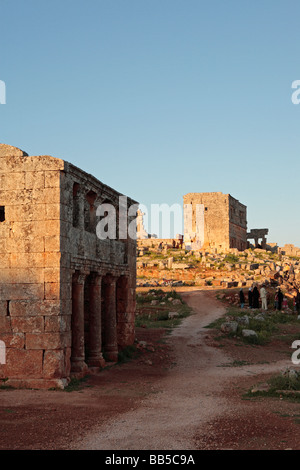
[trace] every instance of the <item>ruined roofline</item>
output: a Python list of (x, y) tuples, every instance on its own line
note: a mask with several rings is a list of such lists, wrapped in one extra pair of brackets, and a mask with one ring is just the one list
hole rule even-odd
[[(95, 188), (95, 189), (99, 189), (99, 184), (103, 190), (109, 194), (112, 194), (112, 196), (118, 196), (116, 197), (126, 196), (113, 188), (105, 184), (98, 179), (93, 175), (86, 172), (80, 168), (69, 162), (65, 161), (64, 162), (66, 166), (66, 170), (68, 171), (76, 177), (80, 178), (80, 179), (84, 178), (85, 180), (89, 182), (89, 185), (93, 184)], [(138, 202), (127, 196), (126, 195), (129, 206), (130, 205), (139, 204)]]
[[(48, 155), (30, 156), (24, 151), (16, 147), (1, 143), (0, 146), (0, 157), (9, 157), (14, 158), (27, 157), (25, 161), (30, 165), (30, 161), (39, 161), (38, 165), (40, 170), (42, 170), (43, 164), (43, 159), (47, 165), (47, 170), (55, 170), (68, 171), (74, 175), (89, 182), (89, 184), (93, 184), (95, 188), (99, 189), (99, 185), (109, 196), (116, 197), (125, 196), (121, 193), (117, 191), (109, 186), (103, 183), (94, 176), (90, 174), (70, 163), (62, 159)], [(126, 196), (129, 206), (130, 205), (139, 204), (138, 202)]]
[(216, 192), (212, 191), (213, 192), (191, 192), (184, 195), (183, 197), (191, 196), (204, 195), (209, 195), (213, 194), (224, 195), (226, 196), (230, 194), (223, 194), (223, 193), (219, 191), (220, 192)]
[(27, 153), (20, 149), (16, 147), (12, 146), (2, 143), (0, 143), (0, 157), (27, 157), (28, 155)]
[(184, 200), (187, 197), (193, 197), (201, 195), (205, 196), (206, 195), (216, 195), (228, 197), (228, 199), (232, 199), (239, 203), (240, 205), (246, 208), (247, 208), (247, 206), (243, 204), (237, 199), (235, 198), (230, 194), (229, 193), (225, 194), (224, 193), (219, 191), (220, 192), (194, 192), (188, 193), (183, 196)]
[(235, 201), (241, 206), (243, 206), (246, 210), (247, 208), (247, 206), (239, 201), (239, 200), (235, 198), (229, 194), (229, 198), (233, 199)]

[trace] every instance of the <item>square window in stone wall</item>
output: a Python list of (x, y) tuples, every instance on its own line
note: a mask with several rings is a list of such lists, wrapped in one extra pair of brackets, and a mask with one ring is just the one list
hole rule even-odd
[(0, 222), (4, 222), (5, 220), (5, 206), (0, 206)]

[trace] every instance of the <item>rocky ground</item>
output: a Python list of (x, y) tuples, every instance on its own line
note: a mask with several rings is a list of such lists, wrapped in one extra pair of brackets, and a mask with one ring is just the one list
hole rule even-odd
[(221, 335), (219, 330), (205, 327), (225, 314), (225, 304), (217, 300), (214, 292), (200, 291), (193, 288), (181, 292), (182, 297), (193, 309), (195, 313), (183, 319), (182, 324), (166, 335), (166, 329), (143, 325), (137, 328), (138, 347), (133, 358), (126, 362), (107, 368), (68, 391), (48, 391), (0, 389), (0, 449), (58, 449), (175, 450), (182, 449), (197, 450), (300, 449), (300, 400), (282, 395), (274, 396), (259, 396), (246, 393), (265, 382), (273, 375), (291, 366), (291, 344), (286, 339), (290, 333), (294, 338), (300, 331), (297, 325), (286, 325), (282, 327), (283, 342), (279, 335), (266, 345), (246, 344), (239, 339)]
[(148, 247), (140, 247), (138, 251), (137, 266), (137, 287), (181, 286), (185, 285), (189, 286), (193, 285), (203, 287), (211, 286), (215, 288), (219, 286), (223, 288), (240, 287), (246, 288), (251, 286), (255, 283), (264, 283), (271, 286), (280, 285), (285, 292), (293, 295), (294, 289), (300, 287), (300, 259), (296, 256), (292, 256), (261, 249), (248, 249), (242, 252), (232, 248), (228, 253), (218, 253), (203, 250), (197, 251), (175, 249), (165, 246), (164, 250)]

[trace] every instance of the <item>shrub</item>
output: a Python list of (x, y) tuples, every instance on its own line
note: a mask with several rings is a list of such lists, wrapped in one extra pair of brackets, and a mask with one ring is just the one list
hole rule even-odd
[(255, 333), (257, 333), (257, 336), (255, 336), (243, 337), (244, 342), (248, 343), (249, 344), (262, 345), (266, 344), (269, 340), (270, 336), (270, 333), (264, 330), (260, 331)]
[(136, 352), (136, 346), (134, 345), (130, 345), (118, 352), (118, 362), (122, 363), (126, 362), (131, 359), (132, 359)]
[(235, 263), (239, 262), (239, 257), (237, 255), (231, 254), (227, 254), (224, 259), (225, 262), (231, 263)]
[(286, 375), (282, 374), (276, 376), (274, 376), (268, 381), (269, 387), (270, 385), (270, 390), (271, 392), (275, 392), (277, 390), (300, 390), (300, 377), (296, 375), (291, 377), (287, 373)]

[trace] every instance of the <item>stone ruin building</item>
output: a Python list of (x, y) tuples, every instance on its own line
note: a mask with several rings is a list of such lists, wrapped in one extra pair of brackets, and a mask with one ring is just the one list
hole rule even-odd
[[(266, 237), (268, 234), (268, 229), (251, 229), (249, 233), (247, 233), (247, 240), (254, 240), (254, 247), (257, 248), (266, 249), (267, 247), (267, 241)], [(247, 245), (250, 245), (249, 241)], [(258, 241), (261, 240), (260, 242)]]
[(190, 246), (194, 249), (208, 248), (220, 251), (228, 250), (234, 248), (242, 251), (247, 248), (247, 208), (236, 199), (229, 194), (224, 194), (221, 192), (210, 192), (206, 193), (191, 193), (187, 194), (183, 197), (184, 205), (184, 237), (185, 245)]
[(139, 208), (137, 211), (137, 217), (136, 221), (137, 229), (137, 239), (147, 239), (151, 237), (151, 235), (145, 230), (143, 216), (145, 215)]
[[(96, 232), (96, 209), (99, 204), (110, 203), (118, 210), (120, 194), (70, 163), (50, 156), (30, 156), (15, 147), (0, 144), (0, 258), (1, 262), (0, 285), (0, 381), (5, 379), (10, 386), (37, 388), (64, 388), (72, 376), (81, 377), (91, 370), (96, 371), (103, 367), (106, 361), (117, 361), (119, 350), (133, 343), (135, 338), (134, 326), (136, 273), (136, 240), (130, 237), (119, 239), (98, 239)], [(135, 223), (136, 215), (127, 218), (126, 223)], [(128, 207), (137, 205), (135, 201), (127, 199)]]
[(278, 252), (282, 254), (287, 256), (300, 257), (300, 248), (298, 247), (296, 247), (292, 244), (285, 244), (283, 247), (279, 248)]
[(137, 224), (137, 230), (138, 248), (142, 250), (151, 247), (157, 248), (162, 244), (164, 248), (181, 247), (184, 240), (184, 247), (195, 251), (205, 249), (220, 252), (232, 249), (243, 251), (252, 246), (249, 240), (254, 240), (254, 248), (270, 249), (276, 251), (277, 244), (267, 245), (267, 241), (268, 229), (252, 229), (247, 233), (247, 207), (229, 194), (224, 194), (221, 192), (208, 192), (206, 193), (192, 193), (186, 194), (183, 198), (184, 220), (184, 235), (177, 234), (175, 238), (161, 239), (147, 233), (144, 227), (143, 212), (138, 209)]

